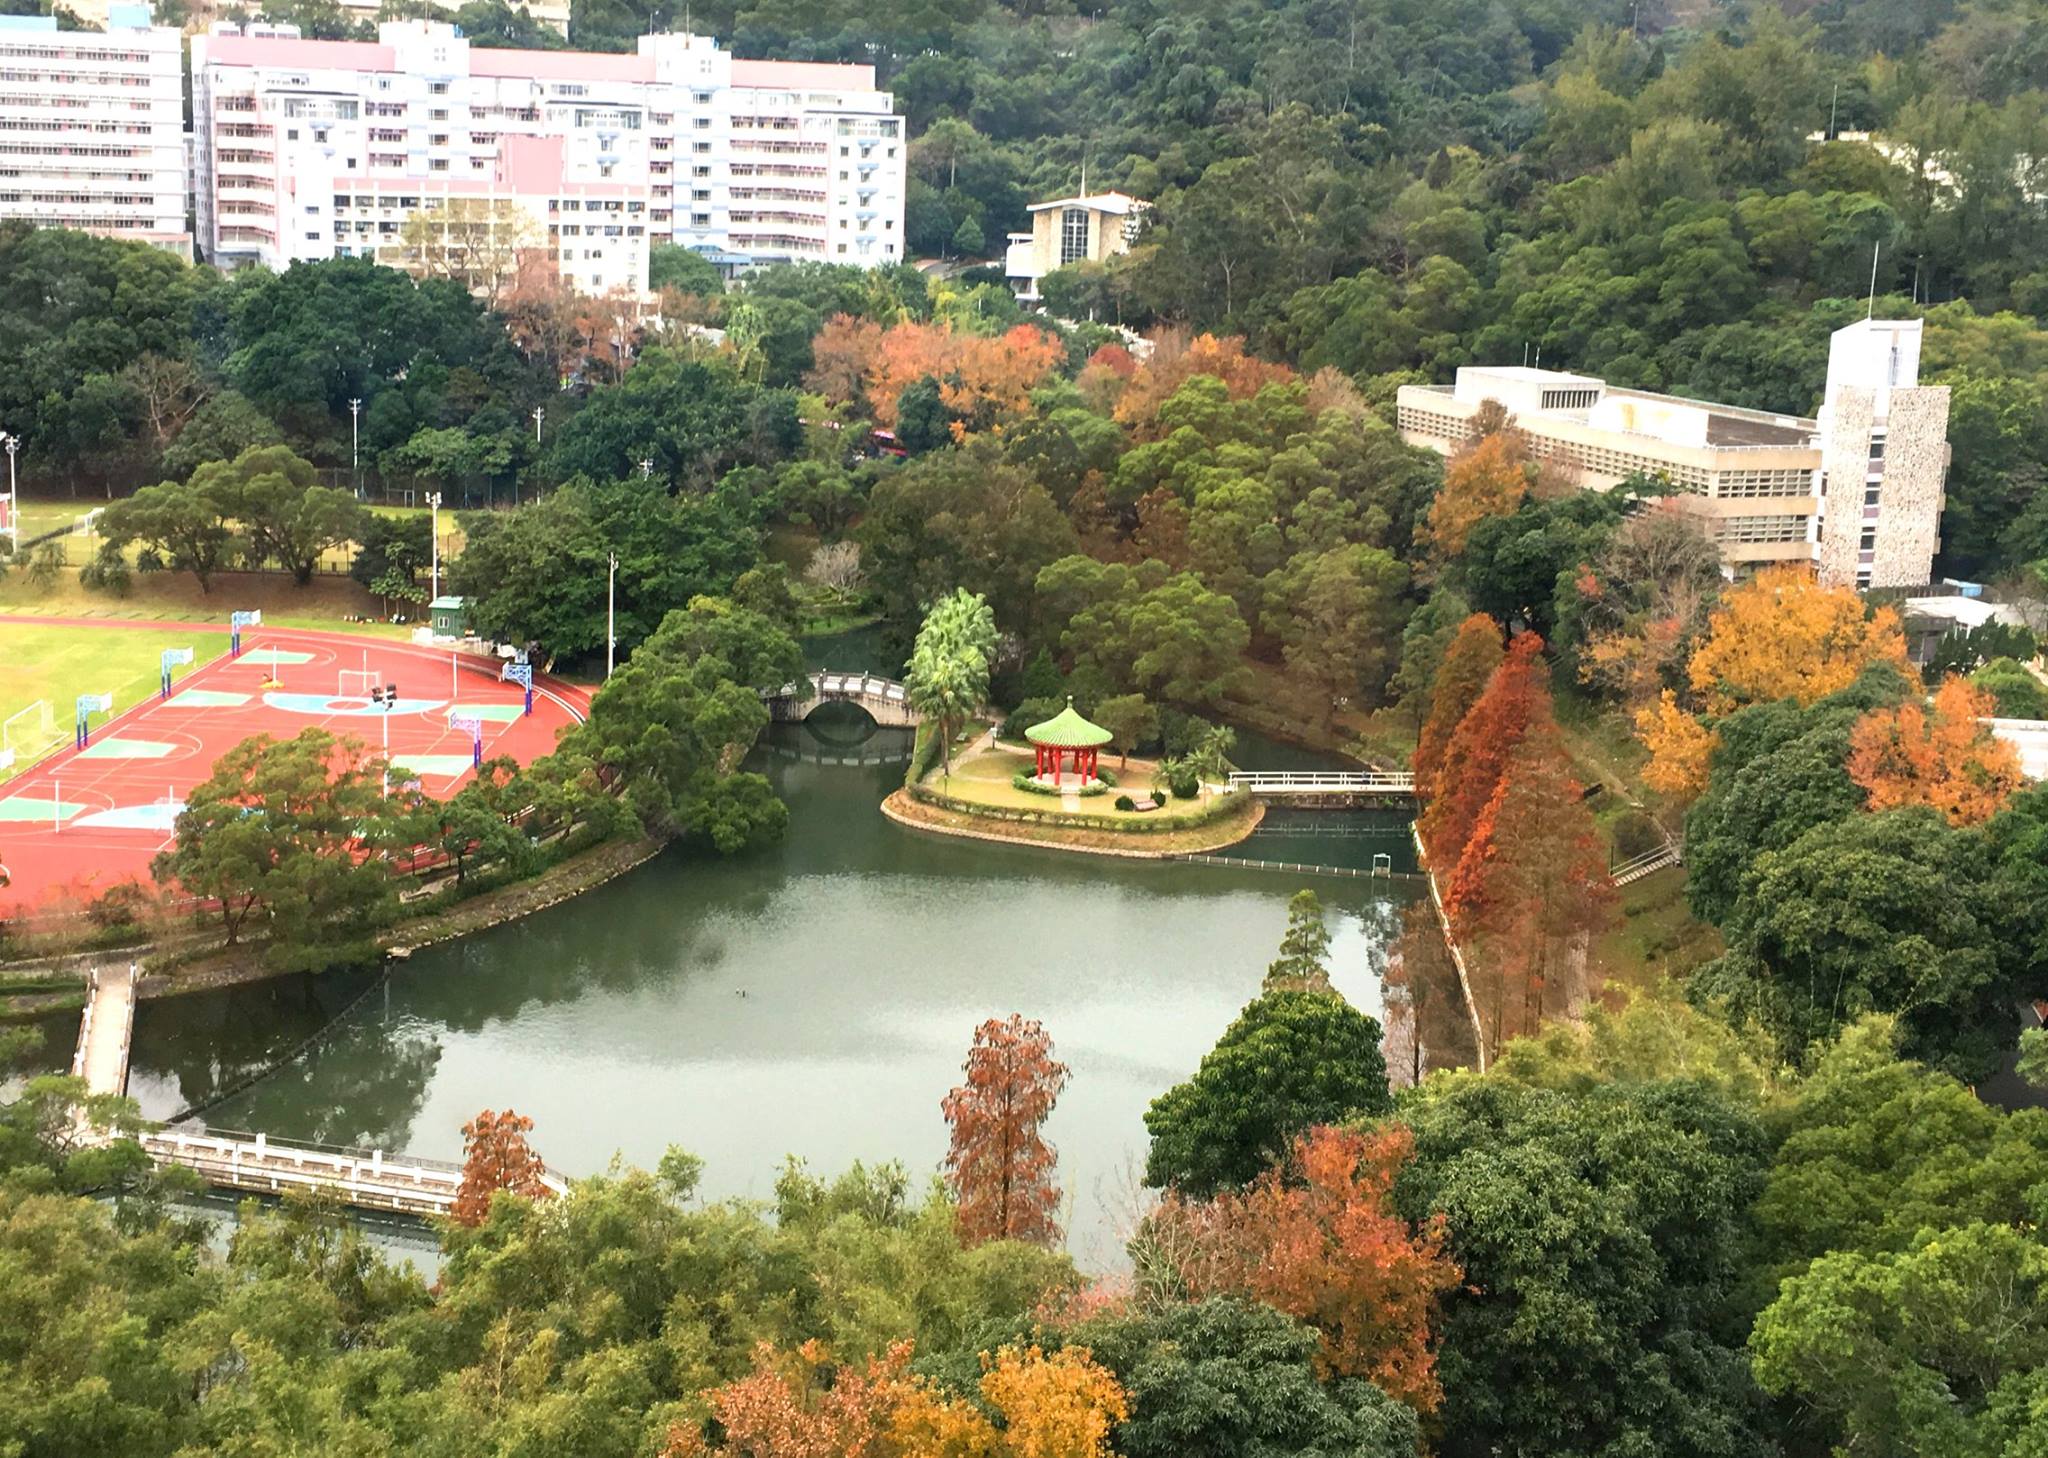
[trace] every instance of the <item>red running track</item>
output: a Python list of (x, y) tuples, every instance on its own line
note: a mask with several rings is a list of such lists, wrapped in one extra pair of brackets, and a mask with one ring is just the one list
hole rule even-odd
[[(95, 719), (87, 749), (68, 747), (0, 785), (0, 860), (11, 873), (11, 886), (0, 890), (0, 919), (33, 910), (61, 887), (86, 899), (123, 880), (147, 880), (150, 859), (171, 842), (175, 810), (225, 751), (254, 734), (288, 738), (310, 726), (353, 738), (381, 752), (386, 728), (393, 761), (417, 760), (412, 774), (428, 793), (444, 798), (456, 792), (470, 775), (471, 737), (447, 725), (451, 704), (482, 710), (485, 757), (509, 753), (524, 765), (552, 750), (559, 734), (587, 713), (590, 691), (543, 676), (537, 680), (533, 714), (524, 715), (522, 688), (499, 679), (500, 661), (400, 642), (307, 630), (257, 628), (245, 631), (241, 658), (221, 657), (179, 679), (169, 700), (151, 699), (107, 721)], [(162, 633), (168, 648), (191, 634), (192, 623), (140, 623), (0, 616), (0, 621)], [(359, 698), (341, 696), (341, 672), (366, 669), (399, 689), (399, 706), (388, 713)], [(53, 706), (61, 728), (73, 713), (69, 704)]]

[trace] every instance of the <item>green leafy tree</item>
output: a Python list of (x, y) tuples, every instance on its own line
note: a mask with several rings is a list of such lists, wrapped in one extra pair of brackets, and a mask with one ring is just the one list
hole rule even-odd
[(598, 391), (554, 438), (547, 461), (558, 479), (583, 476), (593, 480), (621, 480), (637, 477), (644, 458), (656, 479), (673, 486), (710, 484), (737, 464), (769, 464), (795, 451), (802, 441), (794, 394), (763, 390), (743, 379), (728, 365), (693, 361), (656, 349), (643, 353), (617, 385)]
[(1327, 992), (1331, 990), (1327, 964), (1332, 939), (1324, 919), (1323, 905), (1313, 891), (1305, 889), (1296, 893), (1289, 903), (1287, 925), (1276, 960), (1269, 965), (1264, 980), (1264, 990)]
[(232, 461), (209, 462), (195, 470), (186, 489), (210, 498), (243, 529), (251, 559), (277, 561), (302, 586), (310, 581), (321, 556), (328, 550), (353, 541), (363, 532), (368, 514), (348, 491), (318, 485), (314, 466), (283, 446), (250, 448)]
[(1767, 1166), (1767, 1142), (1751, 1110), (1692, 1080), (1599, 1084), (1570, 1091), (1514, 1087), (1495, 1075), (1428, 1081), (1400, 1111), (1415, 1133), (1416, 1155), (1396, 1187), (1397, 1202), (1411, 1221), (1442, 1214), (1466, 1284), (1446, 1299), (1438, 1364), (1445, 1399), (1438, 1415), (1445, 1453), (1461, 1458), (1511, 1450), (1572, 1458), (1625, 1451), (1747, 1454), (1767, 1447), (1743, 1348), (1750, 1310), (1752, 1244), (1748, 1216)]
[(744, 623), (707, 621), (721, 617), (738, 618), (741, 608), (722, 613), (709, 606), (702, 613), (676, 612), (613, 675), (592, 702), (588, 719), (564, 738), (562, 749), (601, 766), (650, 834), (700, 834), (726, 855), (779, 837), (787, 823), (787, 810), (758, 775), (730, 771), (769, 720), (759, 690), (739, 680), (740, 669), (719, 654), (738, 645), (754, 651), (769, 638), (765, 631), (743, 631)]
[(1947, 1229), (1923, 1229), (1907, 1250), (1892, 1252), (1836, 1251), (1819, 1257), (1804, 1273), (1788, 1277), (1777, 1300), (1759, 1316), (1751, 1341), (1757, 1379), (1769, 1391), (1793, 1394), (1832, 1423), (1840, 1439), (1837, 1451), (1948, 1454), (1977, 1458), (2028, 1452), (2048, 1434), (2048, 1250), (2031, 1230), (1971, 1221)]
[(1125, 694), (1106, 699), (1095, 706), (1094, 718), (1113, 735), (1113, 743), (1120, 753), (1121, 766), (1127, 767), (1129, 755), (1133, 747), (1157, 736), (1159, 729), (1158, 709), (1140, 694)]
[(1189, 1080), (1155, 1098), (1144, 1116), (1151, 1143), (1145, 1174), (1146, 1184), (1173, 1187), (1196, 1199), (1246, 1184), (1285, 1153), (1293, 1137), (1313, 1126), (1384, 1113), (1391, 1108), (1378, 1023), (1332, 993), (1282, 990), (1265, 993), (1246, 1006)]
[(1315, 1332), (1265, 1305), (1220, 1295), (1195, 1303), (1163, 1303), (1149, 1309), (1094, 1318), (1075, 1326), (1068, 1336), (1116, 1374), (1130, 1399), (1131, 1415), (1115, 1429), (1116, 1449), (1129, 1458), (1210, 1458), (1281, 1458), (1285, 1455), (1342, 1454), (1350, 1458), (1406, 1458), (1418, 1449), (1418, 1423), (1415, 1412), (1359, 1378), (1321, 1380), (1316, 1361), (1320, 1341)]
[(698, 250), (672, 243), (656, 242), (649, 247), (648, 286), (656, 290), (672, 288), (691, 295), (717, 295), (724, 292), (724, 280), (716, 264)]
[(214, 907), (201, 915), (217, 920), (231, 946), (258, 918), (271, 937), (266, 959), (283, 970), (313, 970), (366, 957), (371, 933), (396, 907), (395, 885), (386, 864), (374, 854), (393, 831), (382, 795), (384, 767), (353, 741), (342, 741), (320, 729), (307, 729), (288, 741), (254, 735), (221, 757), (205, 780), (190, 792), (176, 822), (174, 842), (151, 865), (157, 880), (176, 884)]
[(983, 597), (960, 588), (934, 605), (927, 614), (912, 651), (905, 687), (909, 702), (922, 713), (936, 721), (945, 773), (949, 776), (952, 739), (964, 721), (988, 700), (990, 660), (996, 645), (994, 615)]
[(2026, 966), (2007, 931), (2006, 911), (1996, 903), (1993, 859), (1982, 836), (1950, 828), (1937, 812), (1916, 808), (1857, 816), (1816, 826), (1783, 850), (1761, 855), (1724, 930), (1730, 950), (1695, 976), (1689, 988), (1697, 999), (1724, 998), (1733, 1016), (1757, 1023), (1791, 1055), (1867, 1012), (1896, 1013), (1900, 1020), (1903, 1053), (1972, 1083), (1990, 1073), (2018, 1038), (2017, 1002)]
[(132, 496), (104, 508), (99, 527), (103, 542), (116, 549), (137, 543), (176, 570), (192, 572), (203, 592), (210, 591), (212, 577), (228, 564), (234, 536), (221, 504), (207, 488), (173, 481), (141, 488)]

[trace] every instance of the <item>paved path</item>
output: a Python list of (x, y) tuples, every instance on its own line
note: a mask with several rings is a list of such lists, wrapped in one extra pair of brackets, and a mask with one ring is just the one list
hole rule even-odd
[(97, 971), (94, 989), (81, 1023), (80, 1041), (73, 1072), (84, 1078), (91, 1094), (122, 1094), (126, 1087), (135, 1001), (134, 966), (123, 964)]

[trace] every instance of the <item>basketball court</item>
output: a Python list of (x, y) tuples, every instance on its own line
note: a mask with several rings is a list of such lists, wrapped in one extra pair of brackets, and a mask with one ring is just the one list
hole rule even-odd
[[(256, 734), (287, 740), (309, 726), (358, 741), (391, 759), (394, 784), (414, 779), (427, 794), (447, 799), (468, 780), (477, 756), (510, 755), (524, 765), (545, 754), (587, 708), (588, 693), (544, 678), (536, 680), (529, 714), (525, 687), (502, 678), (500, 661), (410, 644), (311, 631), (244, 628), (242, 652), (195, 668), (176, 682), (169, 697), (150, 699), (112, 717), (86, 708), (87, 744), (76, 745), (75, 705), (53, 706), (65, 747), (0, 784), (0, 857), (13, 879), (0, 893), (0, 917), (30, 910), (61, 885), (88, 897), (121, 880), (147, 879), (150, 859), (169, 844), (186, 795), (230, 748)], [(156, 633), (168, 649), (190, 638), (190, 624), (107, 625), (107, 633)]]

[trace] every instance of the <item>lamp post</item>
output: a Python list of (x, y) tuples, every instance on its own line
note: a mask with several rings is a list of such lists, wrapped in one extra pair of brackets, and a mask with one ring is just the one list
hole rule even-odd
[(382, 755), (382, 773), (381, 796), (388, 799), (389, 785), (388, 728), (389, 713), (399, 698), (396, 684), (389, 684), (372, 688), (371, 701), (383, 711), (380, 715)]
[(352, 472), (356, 474), (358, 494), (360, 497), (359, 430), (359, 422), (361, 403), (360, 397), (352, 397), (348, 402), (351, 415), (352, 459)]
[(11, 434), (0, 434), (0, 444), (4, 444), (8, 460), (9, 489), (8, 494), (8, 527), (10, 538), (10, 555), (19, 556), (20, 508), (15, 475), (16, 470), (15, 461), (16, 453), (21, 442), (19, 437)]
[(609, 554), (608, 564), (607, 619), (607, 665), (606, 676), (607, 682), (613, 671), (616, 639), (615, 630), (615, 588), (617, 557), (616, 552)]
[(642, 458), (638, 463), (644, 480), (651, 478), (652, 469), (654, 463), (652, 458)]
[(432, 600), (440, 597), (438, 584), (439, 564), (438, 512), (442, 499), (441, 492), (432, 492), (427, 498), (431, 513), (431, 543), (432, 553), (430, 605)]
[(536, 406), (531, 413), (535, 426), (535, 438), (537, 447), (541, 442), (541, 429), (545, 411), (543, 406)]

